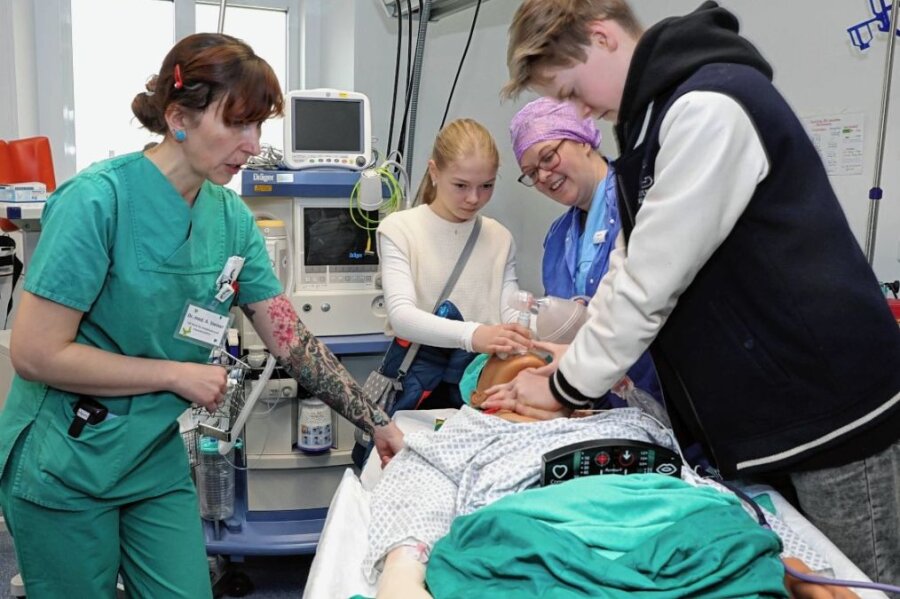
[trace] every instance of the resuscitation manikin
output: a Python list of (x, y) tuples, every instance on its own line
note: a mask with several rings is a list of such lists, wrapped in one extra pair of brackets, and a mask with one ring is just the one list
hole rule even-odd
[[(541, 341), (563, 344), (571, 343), (578, 331), (587, 319), (587, 308), (582, 302), (551, 296), (536, 298), (529, 291), (519, 291), (510, 301), (510, 306), (533, 317), (535, 338)], [(546, 364), (545, 358), (532, 352), (506, 357), (492, 355), (486, 362), (470, 399), (470, 404), (477, 409), (485, 400), (484, 392), (493, 385), (509, 382), (523, 369), (540, 367)], [(626, 376), (610, 391), (624, 399), (628, 406), (640, 408), (666, 426), (672, 426), (664, 407), (645, 391), (639, 388)], [(518, 421), (531, 421), (532, 419), (512, 413), (502, 413), (503, 418)], [(523, 316), (519, 324), (526, 322)]]
[[(586, 309), (584, 305), (576, 301), (550, 296), (535, 298), (529, 291), (519, 291), (510, 301), (510, 306), (529, 318), (520, 318), (520, 323), (526, 327), (534, 314), (535, 335), (538, 340), (565, 344), (570, 342), (586, 319)], [(493, 355), (486, 362), (479, 376), (476, 388), (472, 393), (470, 400), (472, 407), (478, 408), (486, 399), (484, 392), (494, 385), (511, 381), (522, 370), (528, 368), (536, 368), (546, 365), (545, 358), (533, 352), (504, 357)], [(516, 421), (530, 421), (534, 419), (505, 411), (497, 414), (506, 419)]]

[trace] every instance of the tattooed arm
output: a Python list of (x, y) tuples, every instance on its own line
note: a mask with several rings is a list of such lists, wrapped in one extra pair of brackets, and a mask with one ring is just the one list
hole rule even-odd
[(271, 299), (241, 306), (244, 313), (269, 350), (278, 360), (283, 369), (295, 379), (298, 383), (359, 427), (373, 434), (378, 451), (384, 463), (403, 447), (402, 434), (386, 414), (368, 400), (357, 383), (329, 349), (311, 333), (301, 321), (287, 297), (283, 294)]

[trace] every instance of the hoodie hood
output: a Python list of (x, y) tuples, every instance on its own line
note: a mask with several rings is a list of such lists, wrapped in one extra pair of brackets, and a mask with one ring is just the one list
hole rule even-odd
[(738, 35), (739, 27), (738, 20), (732, 13), (710, 0), (703, 3), (697, 10), (682, 17), (672, 17), (659, 22), (644, 33), (636, 46), (624, 87), (619, 119), (620, 139), (626, 125), (641, 113), (652, 100), (662, 94), (671, 90), (703, 66), (715, 63), (728, 63), (748, 65), (758, 70), (771, 80), (772, 68), (751, 43)]

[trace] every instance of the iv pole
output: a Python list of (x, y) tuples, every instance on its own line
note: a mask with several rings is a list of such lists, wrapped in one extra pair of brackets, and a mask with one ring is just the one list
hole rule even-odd
[(889, 106), (895, 44), (897, 36), (898, 10), (900, 6), (900, 0), (893, 0), (889, 24), (889, 40), (884, 72), (884, 79), (881, 104), (881, 112), (876, 153), (875, 173), (872, 187), (869, 192), (869, 207), (865, 248), (865, 253), (869, 266), (873, 264), (879, 207), (883, 192), (880, 186), (881, 180), (884, 148)]

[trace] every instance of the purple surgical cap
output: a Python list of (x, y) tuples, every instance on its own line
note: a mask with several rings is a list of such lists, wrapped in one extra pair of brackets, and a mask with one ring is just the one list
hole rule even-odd
[(513, 118), (510, 125), (510, 136), (517, 162), (521, 161), (522, 155), (533, 145), (542, 141), (567, 139), (590, 144), (593, 149), (597, 149), (601, 141), (601, 135), (592, 118), (581, 118), (572, 104), (546, 97), (541, 97), (527, 104)]

